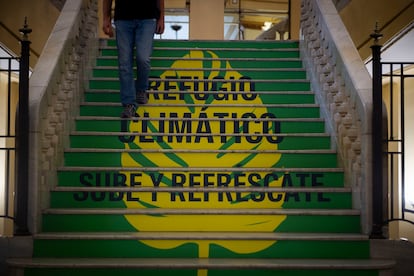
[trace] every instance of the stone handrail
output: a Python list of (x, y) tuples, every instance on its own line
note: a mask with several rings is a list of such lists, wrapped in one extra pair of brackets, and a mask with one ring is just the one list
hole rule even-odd
[(332, 0), (302, 0), (301, 29), (301, 50), (305, 61), (305, 65), (310, 73), (310, 79), (323, 115), (328, 123), (327, 129), (332, 135), (345, 171), (345, 180), (353, 189), (354, 207), (361, 210), (362, 230), (365, 234), (369, 234), (372, 226), (371, 206), (372, 174), (371, 124), (372, 120), (372, 83), (371, 78), (362, 61), (334, 5)]
[(41, 224), (41, 210), (48, 206), (49, 189), (56, 183), (57, 176), (56, 171), (63, 159), (63, 150), (67, 144), (68, 133), (72, 128), (71, 119), (78, 111), (80, 101), (91, 64), (97, 53), (98, 35), (98, 17), (97, 13), (98, 5), (98, 0), (71, 0), (66, 2), (30, 78), (29, 93), (30, 133), (29, 168), (29, 212), (28, 225), (31, 233), (37, 233)]

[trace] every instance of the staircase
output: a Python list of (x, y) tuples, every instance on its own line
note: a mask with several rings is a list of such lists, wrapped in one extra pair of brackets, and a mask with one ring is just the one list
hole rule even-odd
[(370, 259), (369, 238), (361, 233), (359, 210), (353, 209), (351, 188), (344, 183), (344, 174), (331, 138), (327, 133), (300, 57), (298, 42), (156, 41), (152, 62), (149, 103), (138, 108), (136, 119), (120, 119), (119, 89), (115, 41), (104, 41), (76, 120), (74, 130), (69, 137), (70, 145), (64, 152), (64, 163), (58, 172), (58, 182), (50, 193), (50, 208), (43, 210), (41, 233), (35, 235), (33, 258), (9, 260), (13, 275), (67, 275), (162, 275), (169, 273), (176, 275), (308, 275), (386, 275), (393, 265), (389, 262)]

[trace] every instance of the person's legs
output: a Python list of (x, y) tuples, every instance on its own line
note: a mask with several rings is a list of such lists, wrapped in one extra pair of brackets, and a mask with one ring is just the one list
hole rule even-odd
[(151, 68), (150, 63), (150, 58), (152, 53), (153, 47), (153, 41), (156, 25), (156, 19), (146, 19), (144, 20), (138, 20), (137, 28), (135, 35), (136, 55), (137, 73), (136, 87), (137, 99), (138, 103), (145, 104), (147, 100), (145, 92), (148, 88), (149, 82), (149, 77)]
[(135, 82), (134, 78), (133, 69), (133, 58), (135, 38), (135, 25), (133, 21), (123, 20), (115, 20), (116, 33), (116, 37), (118, 52), (119, 73), (120, 87), (120, 96), (122, 105), (125, 107), (128, 105), (132, 105), (136, 106)]

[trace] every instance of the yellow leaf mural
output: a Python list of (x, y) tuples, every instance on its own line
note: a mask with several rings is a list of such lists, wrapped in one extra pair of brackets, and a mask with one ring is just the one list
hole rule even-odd
[[(224, 187), (249, 186), (252, 181), (260, 185), (275, 187), (281, 186), (282, 179), (265, 172), (258, 172), (251, 176), (242, 172), (232, 172), (232, 167), (273, 167), (280, 159), (280, 154), (225, 153), (210, 154), (177, 152), (170, 154), (162, 153), (162, 149), (217, 150), (228, 150), (249, 149), (254, 150), (269, 149), (278, 149), (276, 144), (263, 139), (257, 144), (248, 143), (242, 138), (236, 143), (230, 134), (224, 141), (221, 137), (202, 136), (195, 144), (195, 138), (186, 137), (158, 140), (154, 138), (157, 143), (141, 144), (135, 141), (130, 145), (126, 144), (126, 149), (133, 148), (143, 149), (148, 148), (161, 150), (153, 159), (150, 153), (140, 152), (141, 161), (129, 152), (123, 152), (121, 161), (124, 168), (133, 167), (145, 167), (149, 164), (156, 167), (190, 168), (194, 167), (229, 168), (229, 171), (209, 172), (184, 170), (180, 172), (142, 172), (143, 179), (141, 185), (153, 187), (154, 178), (160, 187), (180, 186), (185, 187)], [(182, 131), (189, 130), (193, 133), (222, 133), (225, 126), (206, 120), (217, 117), (223, 110), (220, 105), (236, 104), (230, 111), (239, 117), (243, 114), (255, 112), (255, 107), (262, 104), (260, 97), (224, 97), (225, 92), (237, 90), (242, 84), (244, 93), (253, 94), (243, 82), (235, 82), (243, 77), (240, 73), (232, 69), (229, 62), (220, 60), (214, 52), (193, 50), (180, 60), (173, 63), (172, 67), (161, 76), (161, 80), (169, 79), (169, 87), (186, 88), (188, 93), (168, 102), (185, 106), (180, 108), (168, 107), (179, 119), (191, 113), (191, 117), (206, 119), (205, 123), (189, 125), (178, 119), (173, 126)], [(285, 216), (238, 215), (190, 215), (125, 215), (126, 219), (139, 231), (156, 231), (243, 232), (273, 232), (285, 218)], [(125, 201), (127, 208), (166, 208), (225, 209), (280, 208), (284, 200), (271, 200), (266, 193), (251, 194), (247, 192), (186, 192), (174, 193), (170, 192), (146, 193), (138, 193), (139, 201)], [(254, 253), (265, 249), (275, 243), (275, 241), (257, 241), (250, 243), (243, 241), (233, 241), (219, 240), (213, 241), (193, 240), (175, 241), (146, 240), (142, 243), (158, 249), (171, 249), (190, 242), (198, 245), (200, 258), (209, 257), (209, 246), (214, 243), (239, 254)], [(138, 114), (142, 118), (148, 112), (150, 118), (162, 117), (161, 113), (167, 112), (166, 108), (160, 105), (159, 107), (139, 107)], [(263, 125), (252, 122), (247, 125), (249, 133), (258, 134), (263, 133)], [(194, 92), (202, 93), (206, 88), (210, 91), (216, 91), (220, 97), (205, 96), (196, 98)], [(136, 132), (142, 128), (143, 121), (130, 122), (129, 131)], [(156, 134), (161, 131), (161, 126), (148, 122), (148, 131)], [(194, 84), (184, 82), (189, 78), (200, 81), (199, 91), (192, 91)], [(201, 58), (211, 57), (206, 68), (206, 61)], [(225, 130), (230, 133), (236, 130), (233, 127)], [(198, 275), (205, 274), (206, 270), (201, 270)], [(125, 171), (126, 176), (132, 172)], [(249, 105), (241, 108), (242, 104)], [(160, 87), (160, 91), (166, 88)]]

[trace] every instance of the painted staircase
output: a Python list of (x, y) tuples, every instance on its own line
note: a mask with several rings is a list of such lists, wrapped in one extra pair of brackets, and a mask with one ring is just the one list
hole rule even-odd
[(345, 184), (340, 162), (327, 133), (300, 57), (298, 42), (156, 41), (152, 62), (149, 103), (138, 108), (137, 117), (129, 120), (119, 118), (122, 108), (119, 103), (116, 49), (112, 40), (104, 40), (94, 69), (70, 139), (70, 146), (64, 151), (64, 163), (57, 173), (58, 181), (50, 193), (50, 207), (42, 212), (42, 232), (35, 235), (33, 258), (9, 260), (12, 275), (126, 275), (237, 275), (381, 275), (390, 271), (392, 263), (371, 259), (368, 236), (361, 234), (359, 210), (352, 208), (352, 189)]

